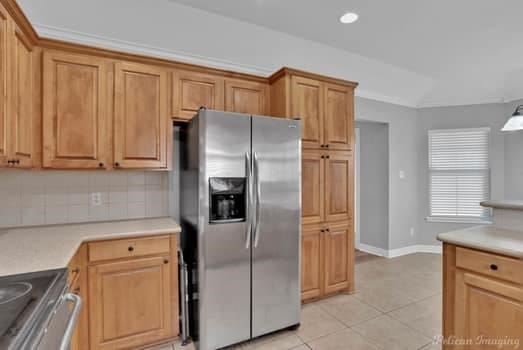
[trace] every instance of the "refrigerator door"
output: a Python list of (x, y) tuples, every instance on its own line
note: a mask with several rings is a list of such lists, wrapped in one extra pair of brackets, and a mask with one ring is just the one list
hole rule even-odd
[[(250, 155), (251, 143), (250, 137), (251, 129), (251, 117), (245, 115), (203, 110), (199, 112), (199, 141), (200, 145), (199, 166), (200, 171), (199, 178), (198, 268), (199, 294), (199, 350), (215, 349), (250, 339), (250, 297), (251, 259), (249, 219), (249, 209), (238, 215), (236, 199), (241, 191), (241, 180), (247, 178), (249, 166), (247, 159)], [(246, 216), (246, 221), (237, 218), (242, 215)], [(248, 187), (244, 198), (248, 200)]]
[(301, 227), (300, 223), (301, 211), (301, 123), (296, 120), (252, 116), (252, 133), (254, 210), (252, 257), (252, 336), (256, 337), (280, 329), (295, 325), (300, 322), (300, 244)]

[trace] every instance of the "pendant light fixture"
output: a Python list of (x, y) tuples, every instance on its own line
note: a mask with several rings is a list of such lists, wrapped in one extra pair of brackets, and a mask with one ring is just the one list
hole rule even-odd
[(523, 105), (519, 105), (501, 130), (502, 131), (512, 131), (523, 130)]

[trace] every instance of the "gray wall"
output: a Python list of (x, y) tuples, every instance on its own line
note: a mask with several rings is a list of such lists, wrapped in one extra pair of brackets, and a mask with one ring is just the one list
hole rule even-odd
[[(519, 131), (505, 133), (505, 153), (504, 157), (505, 165), (505, 173), (504, 178), (505, 182), (504, 195), (505, 199), (523, 199), (523, 132)], [(504, 119), (507, 120), (509, 116), (511, 116), (517, 106), (523, 104), (523, 99), (505, 104), (504, 115)]]
[[(417, 237), (418, 244), (434, 245), (439, 244), (436, 239), (437, 233), (473, 226), (469, 224), (441, 223), (428, 222), (424, 219), (429, 215), (429, 184), (428, 161), (428, 130), (433, 129), (450, 129), (463, 128), (490, 127), (491, 193), (491, 198), (500, 199), (504, 197), (505, 165), (504, 149), (505, 145), (504, 134), (500, 130), (507, 119), (504, 104), (482, 104), (482, 105), (424, 108), (418, 109), (417, 133), (418, 137), (418, 158), (417, 162), (418, 176), (418, 221), (419, 233)], [(522, 142), (521, 133), (517, 139)], [(519, 189), (523, 192), (523, 186)], [(523, 168), (520, 163), (520, 170)], [(521, 157), (521, 150), (519, 156)]]
[[(416, 237), (409, 234), (412, 227), (417, 233), (417, 166), (417, 149), (418, 145), (417, 130), (417, 109), (390, 104), (368, 99), (356, 97), (355, 102), (355, 117), (357, 121), (369, 121), (387, 123), (389, 127), (389, 245), (388, 249), (394, 249), (416, 244)], [(400, 179), (399, 174), (401, 169), (405, 174), (405, 178)]]
[(388, 138), (389, 130), (388, 124), (384, 123), (370, 122), (356, 122), (355, 127), (360, 129), (360, 142), (359, 155), (360, 159), (359, 180), (360, 187), (359, 194), (359, 217), (360, 243), (387, 250), (389, 246), (389, 136)]

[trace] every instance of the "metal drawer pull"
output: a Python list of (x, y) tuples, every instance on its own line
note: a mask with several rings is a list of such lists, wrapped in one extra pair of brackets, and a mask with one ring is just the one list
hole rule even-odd
[(67, 293), (64, 297), (64, 301), (69, 302), (73, 302), (74, 305), (73, 310), (69, 319), (62, 339), (60, 345), (59, 350), (69, 350), (70, 346), (71, 339), (76, 326), (77, 321), (81, 310), (82, 303), (81, 298), (77, 295), (71, 293)]

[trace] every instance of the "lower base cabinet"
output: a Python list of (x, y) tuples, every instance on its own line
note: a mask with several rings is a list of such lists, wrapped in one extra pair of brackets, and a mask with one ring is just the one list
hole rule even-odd
[(147, 237), (87, 243), (82, 246), (70, 265), (72, 279), (76, 280), (73, 275), (82, 269), (74, 266), (82, 266), (77, 257), (84, 248), (85, 289), (76, 290), (84, 301), (82, 313), (71, 347), (76, 350), (104, 350), (140, 348), (172, 339), (178, 335), (178, 278), (177, 245), (176, 235), (166, 236)]
[(328, 223), (309, 225), (304, 225), (302, 231), (301, 287), (302, 293), (302, 301), (308, 301), (318, 299), (324, 296), (330, 295), (342, 292), (352, 292), (354, 285), (353, 281), (354, 253), (352, 226), (349, 222), (338, 222), (336, 223)]
[(447, 350), (462, 349), (472, 350), (481, 349), (512, 349), (519, 348), (523, 342), (523, 261), (498, 255), (444, 244), (444, 277), (443, 328), (444, 344), (443, 349)]

